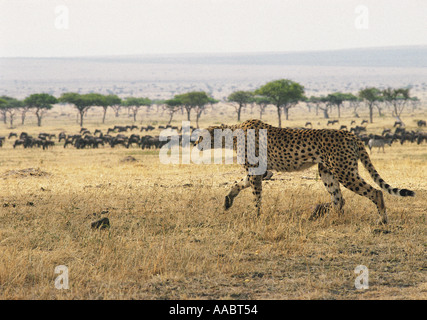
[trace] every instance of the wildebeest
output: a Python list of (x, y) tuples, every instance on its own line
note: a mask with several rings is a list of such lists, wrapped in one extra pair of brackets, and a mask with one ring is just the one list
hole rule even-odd
[(66, 140), (66, 136), (65, 132), (60, 132), (58, 136), (58, 142), (61, 142), (61, 140), (65, 140), (64, 141)]
[(425, 141), (427, 142), (427, 133), (423, 132), (419, 132), (417, 135), (417, 144), (421, 144), (424, 140)]
[(392, 143), (391, 140), (392, 139), (386, 139), (380, 138), (382, 139), (370, 139), (368, 143), (368, 146), (372, 154), (372, 148), (376, 147), (380, 149), (382, 148), (384, 154), (384, 148), (385, 144), (388, 144), (390, 147)]
[(117, 135), (117, 136), (112, 138), (109, 143), (111, 144), (109, 145), (113, 148), (117, 145), (123, 145), (125, 148), (127, 145), (128, 139), (129, 138), (121, 134)]
[(358, 126), (350, 128), (350, 132), (352, 132), (357, 135), (359, 135), (362, 131), (366, 132), (366, 127), (361, 126)]
[(422, 126), (426, 127), (426, 121), (424, 120), (420, 120), (418, 121), (417, 122), (417, 126), (420, 127), (424, 127)]
[(21, 145), (25, 148), (32, 147), (34, 142), (32, 137), (30, 136), (24, 136), (24, 138), (20, 138), (14, 141), (13, 148), (15, 148), (20, 145)]
[(128, 148), (134, 143), (136, 143), (139, 147), (140, 143), (140, 136), (136, 134), (132, 134), (129, 138), (127, 143), (126, 148)]
[(384, 136), (384, 134), (389, 133), (391, 133), (391, 129), (384, 129), (382, 133), (382, 136)]
[(19, 134), (19, 139), (23, 139), (29, 135), (25, 132), (21, 132), (20, 136)]
[(44, 140), (42, 144), (43, 150), (45, 150), (49, 148), (50, 147), (55, 145), (54, 141), (48, 140)]
[(395, 121), (394, 125), (393, 126), (393, 127), (397, 127), (397, 126), (401, 127), (405, 126), (403, 122), (401, 121)]
[(38, 138), (41, 139), (45, 140), (47, 139), (51, 140), (52, 138), (56, 138), (56, 135), (54, 134), (43, 133), (39, 133)]
[(157, 149), (168, 143), (168, 141), (160, 141), (160, 140), (159, 136), (151, 136), (147, 135), (149, 136), (142, 136), (140, 144), (142, 149), (149, 149), (153, 148), (153, 147)]
[(130, 127), (128, 126), (116, 126), (118, 125), (114, 126), (113, 130), (114, 129), (115, 132), (117, 129), (117, 132), (127, 132)]

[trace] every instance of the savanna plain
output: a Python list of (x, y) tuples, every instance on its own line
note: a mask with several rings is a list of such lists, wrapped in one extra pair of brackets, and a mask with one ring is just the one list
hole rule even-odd
[[(318, 176), (316, 168), (294, 173), (275, 173), (272, 179), (264, 182), (262, 215), (257, 217), (254, 211), (250, 189), (242, 191), (229, 211), (223, 211), (224, 197), (234, 181), (240, 179), (244, 173), (238, 164), (188, 164), (166, 165), (159, 161), (159, 150), (117, 146), (78, 150), (72, 147), (63, 148), (63, 141), (48, 149), (13, 147), (13, 139), (6, 139), (0, 154), (0, 299), (425, 299), (427, 295), (426, 233), (427, 199), (427, 143), (394, 143), (383, 152), (373, 149), (371, 160), (383, 179), (392, 186), (414, 190), (416, 197), (399, 198), (384, 194), (389, 220), (388, 225), (378, 225), (376, 207), (372, 202), (342, 187), (346, 204), (342, 215), (331, 213), (316, 220), (308, 219), (316, 204), (331, 200)], [(36, 135), (40, 132), (73, 134), (81, 129), (74, 120), (54, 118), (47, 116), (41, 128), (30, 124), (12, 130), (1, 124), (0, 135), (7, 136), (10, 131), (23, 131)], [(283, 126), (298, 127), (311, 120), (315, 128), (326, 127), (326, 120), (296, 108)], [(365, 265), (369, 272), (369, 288), (363, 290), (355, 288), (355, 267)], [(368, 133), (378, 133), (393, 126), (394, 118), (385, 116), (367, 125)], [(225, 121), (236, 123), (233, 112), (228, 116), (208, 113), (201, 118), (201, 127)], [(55, 268), (60, 265), (68, 267), (69, 289), (57, 289)], [(97, 127), (104, 132), (118, 120), (111, 116), (106, 124), (99, 124), (99, 118), (89, 116), (85, 126), (93, 132)], [(415, 119), (426, 119), (425, 112), (406, 116), (407, 130), (417, 130)], [(102, 229), (91, 228), (91, 222), (108, 217), (111, 227)], [(360, 165), (360, 171), (365, 180), (377, 188), (365, 169)], [(273, 109), (265, 117), (266, 122), (277, 125)], [(340, 123), (350, 127), (351, 115), (343, 113)], [(179, 125), (184, 116), (178, 115), (173, 124)], [(246, 113), (243, 120), (258, 116)], [(130, 124), (130, 119), (120, 118), (122, 123)]]

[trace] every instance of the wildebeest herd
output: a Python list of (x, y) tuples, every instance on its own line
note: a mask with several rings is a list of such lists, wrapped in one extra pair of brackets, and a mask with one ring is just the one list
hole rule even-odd
[[(75, 134), (67, 134), (64, 132), (59, 133), (58, 137), (54, 134), (41, 133), (36, 137), (23, 132), (19, 134), (12, 132), (8, 135), (8, 140), (15, 138), (13, 148), (20, 146), (27, 148), (39, 147), (45, 150), (55, 145), (55, 138), (59, 144), (63, 140), (63, 147), (66, 148), (72, 146), (77, 149), (92, 148), (97, 148), (101, 146), (109, 146), (113, 148), (117, 146), (121, 146), (128, 148), (132, 146), (136, 146), (143, 149), (159, 149), (169, 141), (161, 141), (158, 135), (139, 134), (135, 133), (127, 135), (120, 132), (131, 132), (137, 130), (145, 132), (157, 129), (151, 125), (138, 128), (136, 125), (131, 126), (114, 126), (114, 128), (109, 128), (105, 134), (97, 128), (93, 133), (86, 128), (81, 128), (79, 133)], [(181, 129), (176, 126), (165, 125), (156, 127), (161, 130), (167, 129), (176, 130), (180, 133)], [(5, 137), (0, 137), (0, 148), (7, 138)], [(195, 128), (190, 127), (191, 131)], [(113, 136), (111, 133), (117, 133)]]
[[(368, 120), (362, 120), (361, 125), (356, 125), (354, 119), (350, 124), (356, 126), (351, 127), (349, 131), (357, 135), (372, 152), (372, 148), (378, 148), (384, 150), (385, 144), (390, 146), (396, 141), (403, 145), (406, 142), (421, 144), (423, 141), (427, 142), (427, 132), (417, 131), (411, 130), (407, 131), (404, 124), (400, 121), (396, 121), (393, 126), (393, 128), (385, 129), (382, 131), (381, 135), (375, 134), (367, 134), (367, 128), (363, 124), (368, 124)], [(426, 121), (422, 120), (418, 120), (417, 125), (419, 128), (426, 127)], [(329, 128), (329, 125), (339, 124), (339, 120), (328, 120), (327, 125)], [(348, 130), (345, 125), (341, 125), (339, 130)], [(307, 122), (304, 127), (312, 127), (311, 122)]]
[[(133, 147), (138, 147), (142, 149), (159, 149), (169, 141), (161, 141), (158, 135), (142, 134), (157, 129), (161, 130), (170, 129), (182, 132), (180, 127), (168, 125), (155, 127), (150, 125), (138, 127), (134, 125), (116, 126), (109, 128), (105, 134), (100, 129), (96, 129), (93, 133), (86, 128), (81, 128), (80, 132), (76, 134), (67, 134), (64, 132), (59, 133), (58, 138), (55, 134), (39, 133), (37, 137), (29, 135), (25, 132), (18, 134), (11, 131), (7, 138), (9, 140), (15, 138), (13, 144), (13, 148), (20, 146), (27, 148), (39, 147), (45, 150), (55, 145), (54, 139), (57, 139), (57, 143), (64, 142), (63, 147), (66, 148), (72, 146), (77, 149), (94, 148), (109, 146), (113, 148), (117, 146), (122, 146), (126, 148)], [(379, 148), (384, 151), (385, 144), (390, 146), (395, 142), (402, 144), (406, 142), (421, 144), (423, 141), (427, 142), (427, 132), (410, 130), (406, 130), (402, 123), (396, 122), (392, 128), (384, 129), (381, 135), (375, 134), (366, 134), (366, 126), (362, 126), (368, 122), (364, 119), (361, 124), (351, 127), (349, 131), (357, 135), (372, 152), (372, 148)], [(425, 127), (427, 123), (423, 120), (419, 120), (417, 124), (419, 128)], [(7, 137), (0, 137), (0, 148), (5, 142)], [(327, 126), (339, 123), (338, 120), (328, 121)], [(348, 130), (346, 126), (342, 125), (338, 130)], [(131, 133), (134, 130), (139, 130), (141, 133)], [(306, 126), (311, 126), (311, 122), (307, 122)], [(123, 132), (130, 133), (130, 135), (123, 134)], [(353, 120), (351, 124), (356, 124)], [(195, 128), (190, 127), (191, 131)]]

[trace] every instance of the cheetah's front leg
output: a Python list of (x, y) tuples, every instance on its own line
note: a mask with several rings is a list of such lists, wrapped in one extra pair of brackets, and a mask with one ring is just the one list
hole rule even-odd
[(252, 188), (254, 197), (256, 212), (257, 210), (257, 215), (259, 216), (261, 212), (261, 200), (262, 186), (262, 182), (263, 176), (259, 175), (252, 175), (250, 176), (249, 177), (249, 181)]
[[(246, 176), (246, 177), (235, 183), (230, 191), (225, 198), (224, 207), (225, 210), (228, 210), (232, 205), (234, 201), (234, 199), (240, 192), (242, 190), (250, 186), (251, 186), (250, 180), (249, 176)], [(262, 180), (270, 180), (273, 175), (274, 174), (270, 171), (266, 171), (264, 175), (262, 176)]]
[(230, 191), (225, 198), (224, 207), (225, 210), (228, 210), (232, 205), (234, 201), (234, 199), (240, 192), (242, 190), (250, 186), (249, 179), (248, 175), (246, 177), (235, 183)]

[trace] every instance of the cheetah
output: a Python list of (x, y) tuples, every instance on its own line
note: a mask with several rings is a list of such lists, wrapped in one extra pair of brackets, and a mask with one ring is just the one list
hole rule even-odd
[[(212, 126), (207, 129), (212, 138), (215, 129), (231, 129), (231, 131), (238, 129), (247, 137), (250, 129), (255, 132), (255, 151), (259, 154), (267, 148), (267, 171), (263, 174), (249, 174), (249, 169), (254, 165), (249, 163), (247, 157), (242, 164), (246, 171), (246, 176), (234, 184), (225, 198), (224, 205), (225, 210), (229, 209), (238, 195), (243, 189), (251, 187), (255, 200), (255, 209), (260, 216), (262, 189), (262, 181), (271, 178), (272, 174), (271, 170), (282, 172), (301, 171), (317, 165), (320, 178), (332, 198), (332, 202), (317, 205), (309, 219), (314, 219), (326, 213), (332, 209), (341, 213), (345, 203), (340, 188), (340, 184), (357, 194), (370, 199), (377, 207), (380, 218), (377, 223), (387, 224), (388, 220), (382, 191), (374, 188), (366, 182), (358, 173), (358, 161), (359, 159), (377, 185), (392, 195), (405, 197), (416, 195), (412, 190), (393, 188), (382, 179), (373, 166), (363, 143), (357, 136), (348, 131), (331, 129), (312, 129), (300, 128), (296, 129), (275, 127), (258, 120), (249, 120), (240, 124)], [(244, 141), (234, 138), (233, 148), (248, 151)], [(260, 129), (267, 129), (267, 145), (258, 142)], [(200, 150), (203, 144), (203, 135), (193, 144)], [(210, 149), (214, 147), (214, 139), (211, 139)]]

